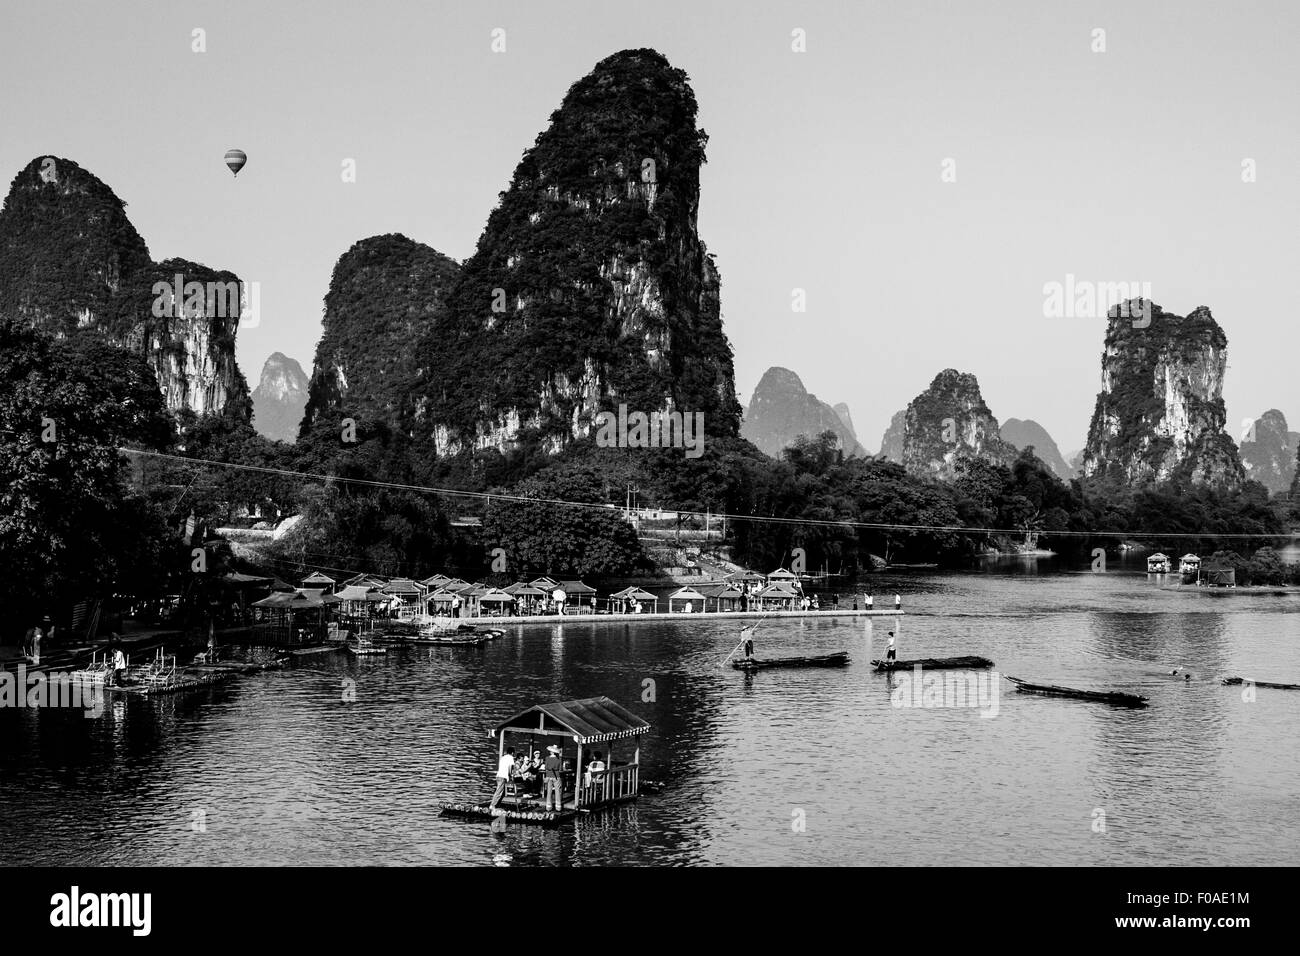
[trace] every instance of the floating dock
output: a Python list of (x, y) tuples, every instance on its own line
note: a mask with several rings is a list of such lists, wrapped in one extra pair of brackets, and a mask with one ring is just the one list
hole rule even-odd
[(745, 620), (770, 619), (821, 619), (835, 617), (900, 617), (906, 613), (901, 610), (861, 610), (825, 608), (819, 610), (769, 611), (714, 611), (689, 613), (675, 612), (613, 613), (574, 613), (514, 616), (484, 616), (449, 619), (455, 623), (502, 627), (527, 624), (601, 623), (633, 623), (647, 621), (664, 621), (685, 622), (724, 619)]
[(213, 686), (235, 677), (241, 671), (225, 668), (208, 669), (196, 668), (179, 674), (173, 678), (165, 681), (136, 683), (123, 685), (104, 685), (104, 690), (108, 692), (138, 696), (154, 696), (181, 692)]
[(298, 648), (290, 647), (284, 649), (285, 653), (293, 657), (303, 657), (336, 652), (344, 650), (345, 645), (341, 643), (333, 643), (335, 644), (316, 645)]

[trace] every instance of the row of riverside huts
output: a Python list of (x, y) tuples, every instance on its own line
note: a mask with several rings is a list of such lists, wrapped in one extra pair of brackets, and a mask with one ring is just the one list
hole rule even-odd
[(494, 618), (533, 615), (658, 613), (662, 609), (670, 613), (754, 610), (789, 610), (798, 608), (804, 597), (797, 575), (782, 568), (765, 575), (743, 569), (728, 575), (723, 580), (681, 587), (664, 597), (633, 585), (603, 595), (582, 580), (559, 580), (546, 576), (501, 587), (438, 574), (424, 579), (358, 574), (348, 578), (335, 578), (318, 570), (306, 576), (296, 588), (273, 579), (244, 576), (249, 584), (258, 583), (279, 588), (249, 604), (255, 638), (259, 643), (292, 644), (335, 638), (341, 630), (356, 634), (370, 630), (376, 620), (416, 620), (446, 618)]
[[(1190, 553), (1183, 556), (1179, 561), (1179, 573), (1183, 583), (1202, 583), (1215, 586), (1230, 587), (1235, 586), (1235, 572), (1234, 568), (1214, 567), (1202, 567), (1202, 561), (1199, 556)], [(1157, 553), (1147, 557), (1147, 574), (1162, 574), (1171, 572), (1172, 559), (1163, 553)]]

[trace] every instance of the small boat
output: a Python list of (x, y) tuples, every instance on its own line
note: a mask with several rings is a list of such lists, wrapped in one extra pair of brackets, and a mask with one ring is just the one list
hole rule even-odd
[(1276, 689), (1295, 690), (1300, 690), (1300, 684), (1270, 682), (1247, 679), (1239, 677), (1230, 677), (1222, 679), (1222, 684), (1230, 686), (1248, 684), (1257, 687)]
[(750, 658), (732, 661), (731, 666), (737, 670), (750, 671), (773, 668), (808, 667), (829, 667), (844, 666), (849, 663), (849, 655), (845, 650), (827, 655), (768, 659)]
[(992, 660), (978, 656), (962, 656), (949, 658), (933, 658), (887, 661), (875, 660), (871, 662), (875, 670), (882, 672), (911, 670), (916, 667), (924, 669), (986, 669), (995, 666)]
[(1112, 691), (1108, 692), (1087, 690), (1050, 685), (1035, 684), (1007, 675), (1002, 675), (1016, 686), (1017, 690), (1027, 693), (1103, 702), (1116, 706), (1143, 708), (1147, 706), (1148, 698), (1129, 693)]
[(476, 645), (505, 636), (505, 630), (490, 628), (481, 629), (463, 625), (455, 631), (423, 631), (416, 637), (407, 638), (404, 642), (416, 645)]
[(387, 648), (375, 645), (373, 641), (367, 637), (359, 637), (354, 641), (347, 643), (347, 650), (352, 654), (358, 656), (380, 655), (387, 653)]

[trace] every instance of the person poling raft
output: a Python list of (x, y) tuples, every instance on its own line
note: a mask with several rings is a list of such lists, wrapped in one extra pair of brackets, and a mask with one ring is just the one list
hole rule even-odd
[(1096, 691), (1049, 685), (1036, 684), (1004, 674), (1005, 678), (1013, 683), (1018, 691), (1048, 696), (1053, 696), (1102, 702), (1117, 706), (1140, 708), (1146, 708), (1148, 698), (1131, 693), (1112, 691)]
[(741, 629), (741, 641), (724, 660), (724, 664), (739, 650), (743, 649), (744, 659), (730, 662), (734, 669), (745, 671), (783, 667), (829, 667), (846, 665), (849, 661), (848, 653), (843, 651), (817, 656), (761, 659), (754, 656), (754, 645), (753, 636), (759, 624), (755, 623)]
[(731, 666), (736, 670), (750, 671), (762, 669), (790, 667), (831, 667), (848, 665), (850, 659), (848, 653), (843, 651), (824, 655), (782, 658), (761, 659), (752, 657), (731, 662)]

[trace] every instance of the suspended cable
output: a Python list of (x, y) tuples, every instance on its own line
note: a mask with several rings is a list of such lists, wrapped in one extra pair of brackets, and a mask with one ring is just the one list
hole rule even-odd
[[(1085, 531), (976, 527), (961, 525), (937, 525), (855, 521), (847, 519), (824, 519), (750, 515), (711, 511), (693, 511), (666, 507), (659, 510), (696, 518), (719, 517), (735, 521), (864, 530), (1021, 535), (1032, 532), (1053, 537), (1185, 538), (1190, 539), (1210, 538), (1225, 539), (1300, 538), (1300, 532), (1178, 532), (1135, 530), (1111, 531)], [(121, 447), (123, 453), (150, 457), (193, 466), (227, 468), (328, 483), (348, 484), (484, 501), (496, 500), (527, 504), (541, 504), (598, 510), (606, 512), (624, 510), (611, 503), (586, 502), (494, 492), (479, 492), (370, 479), (351, 478), (263, 466), (189, 458), (178, 455)]]

